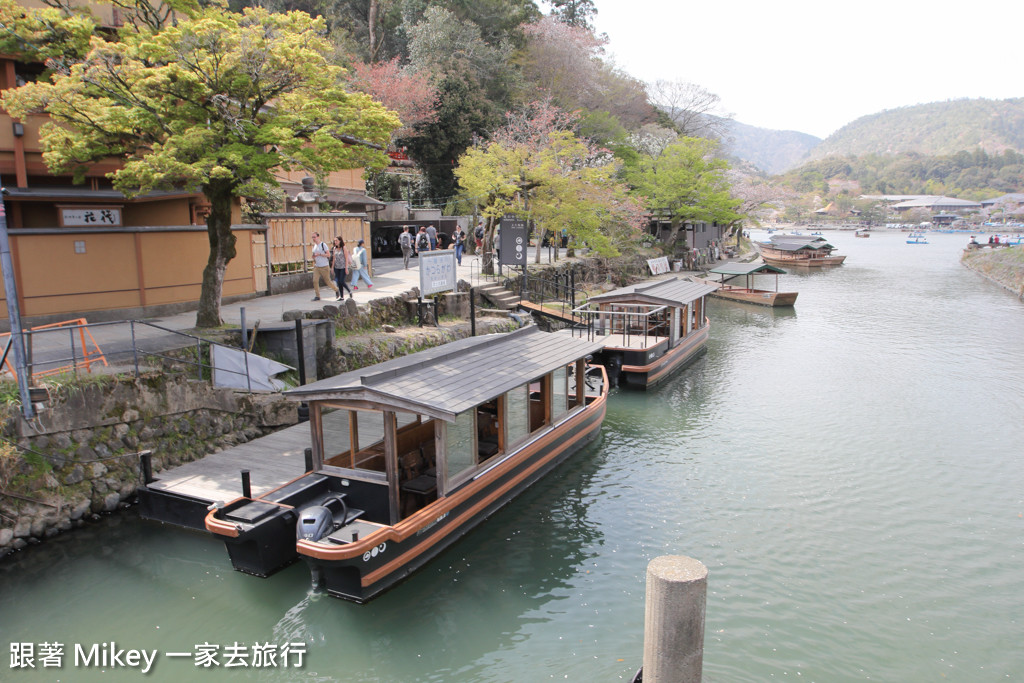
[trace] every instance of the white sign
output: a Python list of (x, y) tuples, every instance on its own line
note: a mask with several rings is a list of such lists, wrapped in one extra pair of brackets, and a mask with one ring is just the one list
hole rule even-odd
[(427, 296), (437, 293), (448, 291), (454, 291), (456, 287), (456, 259), (454, 250), (437, 250), (433, 251), (419, 252), (420, 278), (420, 288), (421, 296)]
[(647, 262), (652, 275), (657, 275), (670, 272), (668, 257), (664, 256), (653, 259), (648, 259)]
[(121, 209), (117, 208), (100, 208), (62, 208), (62, 222), (65, 227), (110, 226), (122, 226)]

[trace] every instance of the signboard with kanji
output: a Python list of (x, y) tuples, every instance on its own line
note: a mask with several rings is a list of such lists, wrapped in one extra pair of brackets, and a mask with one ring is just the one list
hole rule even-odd
[(652, 275), (657, 275), (670, 272), (669, 262), (667, 256), (646, 260)]
[(60, 207), (60, 213), (61, 227), (93, 227), (97, 226), (112, 227), (122, 227), (121, 209), (116, 207), (92, 206), (94, 207)]
[(419, 253), (420, 283), (421, 296), (427, 296), (441, 292), (454, 291), (456, 287), (456, 259), (454, 250), (444, 249), (446, 250), (425, 251)]

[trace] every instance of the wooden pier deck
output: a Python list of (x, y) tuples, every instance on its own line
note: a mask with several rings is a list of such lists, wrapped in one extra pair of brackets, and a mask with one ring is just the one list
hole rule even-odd
[(305, 470), (304, 449), (310, 446), (310, 424), (301, 423), (260, 438), (156, 474), (157, 480), (150, 483), (148, 488), (212, 503), (218, 501), (227, 502), (241, 496), (241, 470), (249, 469), (253, 496), (257, 497), (302, 475)]

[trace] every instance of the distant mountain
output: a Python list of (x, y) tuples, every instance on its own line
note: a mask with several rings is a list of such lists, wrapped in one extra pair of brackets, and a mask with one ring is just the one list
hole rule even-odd
[(760, 169), (773, 175), (787, 171), (806, 160), (808, 153), (821, 143), (821, 139), (812, 135), (793, 131), (783, 131), (761, 128), (733, 121), (728, 121), (729, 130), (725, 143), (731, 155), (749, 163)]
[(952, 155), (958, 152), (981, 149), (990, 154), (1000, 153), (1006, 150), (1024, 151), (1024, 97), (1004, 100), (962, 99), (903, 107), (862, 117), (841, 128), (811, 150), (805, 162), (832, 156), (861, 156), (869, 154), (895, 154), (914, 152), (928, 156)]

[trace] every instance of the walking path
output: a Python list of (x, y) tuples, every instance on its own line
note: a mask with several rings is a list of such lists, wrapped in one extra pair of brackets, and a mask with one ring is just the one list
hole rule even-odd
[[(184, 338), (172, 332), (195, 333), (196, 311), (192, 311), (142, 320), (146, 326), (127, 322), (89, 324), (89, 333), (110, 362), (121, 364), (131, 361), (133, 343), (148, 351), (157, 351), (181, 347)], [(258, 321), (263, 326), (281, 322), (286, 310), (312, 311), (336, 302), (332, 289), (321, 285), (322, 300), (313, 301), (312, 275), (310, 275), (308, 288), (295, 292), (259, 297), (222, 305), (221, 316), (225, 324), (240, 326), (243, 308), (247, 325), (251, 326)], [(408, 269), (403, 269), (403, 258), (373, 258), (373, 287), (368, 289), (363, 281), (352, 295), (357, 304), (364, 305), (375, 299), (399, 295), (419, 285), (418, 259), (412, 258)], [(76, 345), (76, 357), (80, 359), (82, 350), (77, 334), (65, 331), (33, 334), (31, 354), (32, 361), (38, 371), (50, 368), (70, 360), (72, 342)], [(482, 284), (480, 257), (464, 255), (461, 266), (457, 266), (457, 278), (477, 285)], [(541, 263), (549, 263), (554, 250), (544, 248), (541, 255)], [(560, 250), (560, 258), (564, 258), (564, 250)], [(528, 259), (533, 263), (532, 250)]]

